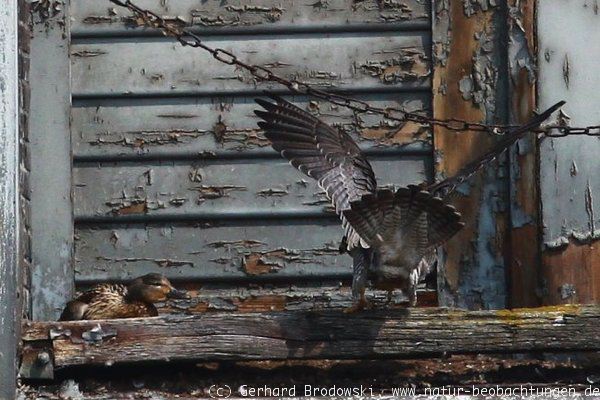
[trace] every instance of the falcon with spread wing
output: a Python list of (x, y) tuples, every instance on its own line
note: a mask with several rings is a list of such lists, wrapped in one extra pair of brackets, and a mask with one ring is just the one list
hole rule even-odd
[(378, 189), (373, 170), (355, 142), (346, 132), (331, 127), (312, 115), (277, 96), (269, 95), (275, 103), (259, 99), (255, 100), (265, 110), (255, 110), (256, 115), (262, 119), (258, 124), (272, 143), (272, 147), (300, 171), (316, 180), (332, 203), (341, 219), (345, 234), (346, 249), (353, 259), (353, 272), (352, 291), (354, 303), (353, 309), (363, 308), (366, 304), (364, 293), (368, 279), (377, 287), (397, 287), (406, 291), (414, 306), (416, 299), (416, 286), (423, 271), (435, 260), (436, 248), (448, 240), (464, 226), (459, 211), (434, 194), (443, 192), (445, 196), (464, 178), (471, 175), (484, 164), (494, 159), (526, 132), (539, 126), (549, 115), (564, 103), (559, 103), (522, 126), (509, 133), (489, 152), (464, 168), (458, 175), (430, 186), (430, 190), (417, 186), (404, 187), (397, 190)]

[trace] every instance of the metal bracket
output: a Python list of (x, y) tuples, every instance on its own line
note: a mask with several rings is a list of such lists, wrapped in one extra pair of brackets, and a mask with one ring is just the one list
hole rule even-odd
[(39, 347), (30, 345), (26, 345), (23, 349), (19, 373), (20, 377), (30, 379), (47, 379), (51, 380), (54, 379), (54, 360), (52, 350), (45, 347)]

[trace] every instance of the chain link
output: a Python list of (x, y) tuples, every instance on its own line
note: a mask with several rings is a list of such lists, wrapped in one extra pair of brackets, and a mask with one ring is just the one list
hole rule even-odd
[[(247, 71), (258, 81), (278, 83), (286, 87), (291, 91), (321, 99), (336, 105), (348, 108), (358, 113), (374, 113), (383, 115), (386, 119), (403, 122), (409, 121), (425, 125), (442, 127), (451, 131), (470, 131), (485, 132), (496, 135), (503, 135), (518, 126), (514, 125), (498, 125), (464, 121), (456, 118), (438, 119), (392, 107), (381, 108), (373, 106), (364, 101), (338, 94), (324, 91), (296, 79), (287, 79), (262, 66), (250, 64), (240, 60), (234, 53), (221, 48), (214, 48), (206, 45), (200, 37), (189, 30), (178, 26), (167, 21), (157, 14), (149, 10), (140, 8), (129, 0), (109, 0), (114, 4), (127, 8), (143, 21), (146, 26), (159, 29), (167, 36), (171, 36), (184, 46), (200, 48), (208, 52), (218, 61), (229, 65), (233, 65)], [(573, 135), (600, 136), (600, 125), (583, 127), (558, 126), (554, 125), (534, 130), (536, 133), (555, 138)]]

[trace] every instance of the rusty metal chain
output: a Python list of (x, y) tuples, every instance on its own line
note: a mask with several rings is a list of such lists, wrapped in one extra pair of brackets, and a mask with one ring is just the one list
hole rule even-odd
[(545, 136), (554, 138), (563, 137), (571, 135), (576, 135), (593, 136), (600, 137), (600, 124), (595, 126), (580, 127), (560, 126), (549, 126), (543, 129), (536, 130), (536, 132), (541, 131)]
[[(359, 113), (365, 113), (369, 112), (383, 115), (386, 119), (402, 122), (410, 121), (424, 125), (439, 126), (452, 131), (470, 131), (485, 132), (497, 135), (503, 135), (518, 125), (498, 125), (464, 121), (456, 118), (438, 119), (392, 107), (381, 108), (373, 106), (365, 101), (315, 88), (304, 82), (294, 79), (287, 79), (262, 66), (247, 63), (241, 60), (233, 53), (224, 49), (209, 46), (196, 34), (189, 30), (167, 21), (157, 14), (149, 10), (141, 8), (129, 0), (108, 0), (115, 4), (128, 9), (138, 17), (144, 25), (161, 30), (166, 35), (174, 38), (184, 46), (202, 49), (211, 54), (213, 58), (225, 64), (235, 66), (247, 71), (258, 81), (274, 82), (287, 87), (290, 91), (318, 98), (339, 106), (345, 107)], [(553, 125), (534, 130), (534, 132), (550, 137), (561, 137), (572, 135), (600, 136), (600, 125), (584, 127), (574, 127)]]

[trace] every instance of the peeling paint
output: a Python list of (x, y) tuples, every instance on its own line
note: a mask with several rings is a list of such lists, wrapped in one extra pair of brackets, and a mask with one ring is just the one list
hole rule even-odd
[(279, 20), (284, 12), (284, 9), (281, 7), (265, 7), (253, 5), (249, 5), (237, 6), (229, 5), (224, 8), (228, 11), (239, 13), (258, 13), (265, 16), (263, 17), (269, 22), (275, 22)]
[(208, 243), (209, 247), (217, 248), (228, 247), (226, 248), (235, 247), (240, 247), (249, 248), (261, 246), (265, 246), (266, 244), (260, 241), (252, 240), (244, 239), (246, 240), (228, 241), (219, 241)]
[(91, 57), (95, 57), (107, 54), (107, 52), (102, 50), (84, 50), (80, 51), (72, 52), (72, 56), (77, 57), (84, 57), (82, 58)]
[(536, 76), (536, 61), (533, 52), (535, 46), (533, 34), (533, 21), (532, 23), (533, 12), (528, 8), (534, 5), (522, 4), (519, 0), (514, 3), (509, 4), (509, 26), (510, 42), (508, 55), (509, 57), (509, 68), (512, 79), (515, 84), (519, 84), (518, 79), (521, 69), (525, 69), (528, 77), (528, 82), (531, 86), (535, 82)]
[(110, 133), (111, 136), (117, 136), (117, 139), (106, 139), (99, 137), (94, 140), (88, 141), (91, 146), (114, 145), (119, 145), (134, 148), (143, 148), (149, 146), (160, 146), (170, 144), (182, 144), (189, 143), (189, 139), (197, 138), (207, 133), (206, 131), (192, 130), (185, 130), (176, 129), (169, 131), (155, 131)]
[(398, 127), (394, 127), (380, 126), (361, 129), (360, 134), (362, 138), (375, 141), (380, 145), (386, 146), (399, 145), (405, 145), (413, 143), (417, 141), (429, 142), (432, 138), (431, 131), (428, 126), (427, 126), (413, 122), (407, 122)]
[(64, 2), (61, 0), (31, 0), (31, 10), (33, 15), (38, 18), (34, 18), (34, 22), (46, 22), (50, 19), (60, 14), (64, 7)]
[(568, 54), (565, 54), (565, 57), (564, 57), (562, 69), (563, 77), (566, 87), (569, 88), (570, 79), (570, 75), (571, 69)]
[(266, 188), (268, 189), (263, 189), (259, 190), (256, 194), (261, 197), (281, 197), (285, 196), (289, 194), (287, 190), (283, 189), (273, 188)]
[(148, 204), (146, 200), (140, 199), (141, 200), (127, 201), (114, 201), (108, 202), (105, 204), (113, 208), (111, 212), (117, 215), (145, 214), (148, 210)]
[(483, 30), (475, 34), (475, 38), (477, 47), (472, 58), (471, 69), (470, 75), (464, 76), (459, 82), (459, 90), (462, 94), (463, 99), (467, 100), (471, 100), (473, 104), (482, 108), (488, 116), (494, 115), (496, 104), (496, 89), (498, 78), (498, 69), (494, 64), (494, 55), (492, 51), (494, 45), (492, 32)]
[[(365, 0), (349, 2), (342, 0), (313, 0), (305, 3), (285, 2), (272, 2), (224, 4), (207, 2), (201, 3), (191, 0), (184, 0), (161, 5), (163, 10), (157, 10), (164, 19), (179, 26), (194, 27), (251, 27), (263, 25), (296, 26), (333, 26), (351, 23), (401, 23), (407, 21), (419, 21), (426, 22), (429, 16), (428, 7), (424, 2), (412, 0)], [(125, 31), (126, 27), (139, 26), (142, 22), (127, 15), (120, 15), (120, 9), (98, 5), (91, 3), (76, 7), (73, 24), (76, 32), (101, 31), (108, 28), (120, 28)]]
[(464, 13), (467, 17), (471, 17), (479, 12), (486, 12), (492, 8), (498, 6), (497, 1), (495, 0), (463, 0), (463, 5)]
[(394, 83), (415, 80), (426, 77), (430, 74), (427, 57), (421, 50), (413, 47), (406, 48), (394, 49), (393, 52), (395, 56), (391, 58), (380, 60), (368, 60), (358, 66), (364, 73), (378, 78), (385, 83)]
[(572, 284), (562, 284), (560, 288), (560, 295), (563, 300), (574, 298), (577, 292), (575, 286)]
[(232, 191), (246, 191), (247, 189), (241, 186), (230, 185), (216, 186), (203, 185), (192, 189), (199, 192), (197, 203), (199, 205), (203, 203), (207, 200), (213, 200), (228, 197)]
[(154, 263), (162, 268), (168, 268), (184, 266), (188, 265), (193, 267), (194, 263), (190, 261), (185, 261), (169, 259), (159, 258), (132, 257), (115, 258), (99, 256), (98, 260), (108, 261), (117, 263), (122, 262), (127, 263), (150, 262)]
[(599, 239), (600, 239), (600, 230), (589, 231), (570, 229), (564, 231), (563, 235), (551, 240), (546, 240), (544, 243), (545, 248), (550, 250), (563, 248), (570, 244), (570, 239), (573, 239), (576, 243), (581, 244), (587, 244), (592, 243)]
[(575, 160), (573, 160), (572, 163), (570, 171), (570, 175), (573, 177), (577, 175), (578, 171), (578, 169)]
[(247, 274), (252, 275), (260, 275), (268, 273), (274, 273), (283, 268), (283, 265), (279, 263), (266, 261), (264, 256), (266, 255), (253, 253), (248, 255), (243, 258), (243, 269)]

